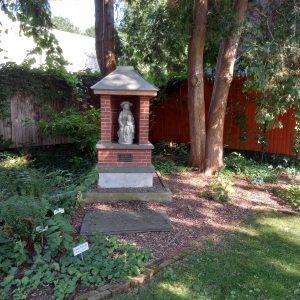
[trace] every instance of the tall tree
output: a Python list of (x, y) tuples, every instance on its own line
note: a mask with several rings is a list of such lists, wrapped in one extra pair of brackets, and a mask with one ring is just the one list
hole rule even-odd
[[(204, 120), (204, 105), (201, 81), (192, 74), (203, 62), (200, 58), (203, 54), (202, 44), (198, 44), (198, 52), (192, 51), (191, 41), (195, 39), (196, 11), (198, 0), (191, 1), (181, 0), (126, 0), (129, 4), (125, 10), (125, 16), (120, 29), (120, 37), (123, 47), (122, 61), (136, 63), (147, 74), (149, 79), (156, 79), (156, 84), (164, 84), (166, 77), (178, 76), (178, 71), (185, 71), (186, 62), (188, 57), (189, 105), (191, 148), (190, 164), (209, 174), (214, 174), (223, 163), (223, 138), (224, 124), (228, 94), (231, 83), (238, 50), (242, 53), (238, 68), (248, 67), (252, 75), (247, 82), (248, 88), (259, 91), (258, 101), (257, 121), (273, 125), (279, 113), (283, 113), (293, 106), (297, 115), (300, 107), (299, 94), (299, 44), (300, 35), (299, 30), (299, 1), (291, 0), (276, 0), (272, 1), (260, 0), (251, 1), (243, 0), (216, 0), (208, 1), (207, 31), (204, 35), (204, 62), (205, 68), (212, 70), (215, 77), (215, 82), (209, 111), (208, 120)], [(299, 134), (298, 143), (300, 149), (300, 123), (297, 124)], [(188, 55), (186, 50), (188, 43), (190, 39)], [(243, 40), (239, 40), (243, 29)], [(206, 123), (207, 132), (203, 131)], [(191, 24), (193, 14), (193, 31)], [(257, 11), (254, 17), (252, 10)], [(206, 148), (204, 156), (203, 144)]]
[(205, 42), (207, 25), (207, 19), (208, 5), (207, 0), (195, 0), (193, 12), (193, 24), (192, 33), (189, 46), (188, 63), (188, 102), (189, 114), (190, 140), (191, 146), (189, 163), (193, 166), (197, 166), (201, 171), (204, 170), (205, 146), (206, 137), (205, 120), (204, 84), (204, 70), (203, 59)]
[(245, 20), (248, 4), (248, 0), (235, 0), (233, 12), (234, 10), (235, 18), (234, 27), (231, 34), (223, 39), (220, 45), (216, 68), (213, 90), (210, 105), (208, 117), (206, 148), (205, 161), (205, 173), (208, 175), (214, 174), (223, 164), (223, 139), (225, 116), (229, 91), (233, 77), (234, 66), (236, 59), (241, 33), (242, 26)]
[(114, 37), (115, 33), (114, 24), (114, 0), (95, 0), (95, 35), (96, 51), (97, 59), (102, 75), (105, 76), (115, 70), (116, 66), (115, 41)]

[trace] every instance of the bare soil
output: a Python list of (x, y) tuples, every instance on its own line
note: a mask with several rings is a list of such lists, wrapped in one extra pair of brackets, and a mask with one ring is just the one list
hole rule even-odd
[(173, 230), (169, 232), (156, 232), (124, 234), (118, 236), (122, 239), (134, 243), (140, 248), (148, 248), (153, 252), (155, 260), (170, 257), (185, 247), (193, 240), (206, 237), (214, 233), (218, 234), (228, 231), (228, 225), (244, 221), (248, 217), (251, 212), (271, 210), (293, 213), (294, 211), (283, 203), (280, 199), (271, 192), (274, 187), (285, 187), (290, 180), (288, 177), (283, 177), (276, 184), (272, 185), (255, 186), (243, 179), (235, 178), (234, 183), (235, 192), (231, 199), (230, 203), (223, 204), (212, 201), (198, 195), (205, 190), (205, 187), (210, 184), (211, 179), (193, 171), (170, 175), (164, 178), (172, 192), (173, 198), (172, 202), (168, 203), (130, 202), (103, 204), (105, 203), (91, 204), (79, 209), (73, 217), (73, 222), (77, 233), (79, 233), (82, 221), (86, 212), (92, 210), (140, 210), (149, 209), (166, 212), (173, 226)]

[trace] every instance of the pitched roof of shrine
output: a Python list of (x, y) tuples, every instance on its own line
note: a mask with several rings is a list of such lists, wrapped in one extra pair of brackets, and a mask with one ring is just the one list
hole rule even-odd
[(159, 89), (144, 79), (141, 75), (136, 72), (132, 66), (119, 66), (113, 72), (108, 75), (91, 87), (94, 91), (95, 94), (112, 95), (129, 95), (152, 96), (156, 96)]

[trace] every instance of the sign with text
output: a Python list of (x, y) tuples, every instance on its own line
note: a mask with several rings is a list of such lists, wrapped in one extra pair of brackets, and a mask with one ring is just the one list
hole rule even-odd
[(84, 252), (90, 249), (89, 248), (88, 242), (86, 242), (84, 243), (79, 245), (73, 248), (74, 257), (75, 256), (76, 256), (83, 253)]
[(54, 215), (61, 213), (62, 215), (65, 211), (64, 208), (59, 208), (55, 210), (54, 211)]

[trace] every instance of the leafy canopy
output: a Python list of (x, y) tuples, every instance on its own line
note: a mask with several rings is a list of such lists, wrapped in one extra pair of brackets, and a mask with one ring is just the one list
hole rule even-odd
[[(48, 68), (52, 68), (66, 64), (66, 63), (62, 55), (62, 49), (59, 47), (58, 42), (53, 33), (49, 32), (53, 27), (51, 19), (51, 12), (48, 0), (42, 0), (38, 1), (34, 0), (18, 0), (14, 1), (0, 0), (0, 9), (14, 22), (19, 22), (20, 30), (26, 37), (32, 37), (36, 45), (36, 47), (28, 54), (42, 54), (43, 50), (45, 50), (46, 58), (46, 64)], [(34, 58), (27, 60), (30, 64), (35, 62)], [(0, 39), (3, 30), (0, 29)]]
[(81, 33), (80, 28), (76, 26), (67, 18), (66, 18), (59, 16), (56, 16), (52, 17), (52, 22), (55, 28), (59, 30), (68, 32), (73, 33), (79, 34)]
[(300, 116), (300, 74), (299, 70), (300, 64), (300, 4), (297, 5), (295, 1), (290, 0), (284, 1), (272, 1), (268, 6), (258, 5), (254, 10), (248, 23), (247, 34), (244, 38), (244, 46), (246, 50), (244, 56), (244, 64), (250, 71), (251, 77), (246, 84), (246, 88), (250, 90), (258, 91), (257, 121), (262, 124), (267, 124), (270, 128), (274, 125), (278, 115), (286, 112), (290, 107), (294, 107), (296, 116)]
[[(157, 1), (143, 0), (126, 0), (124, 8), (124, 17), (118, 28), (118, 34), (120, 42), (118, 54), (120, 63), (129, 64), (133, 65), (159, 86), (161, 86), (170, 78), (186, 76), (187, 70), (188, 46), (192, 27), (193, 1), (177, 0), (161, 0)], [(216, 1), (209, 1), (209, 9), (207, 35), (205, 49), (205, 58), (206, 68), (210, 68), (214, 66), (217, 58), (219, 44), (223, 37), (233, 30), (234, 18), (232, 0)]]

